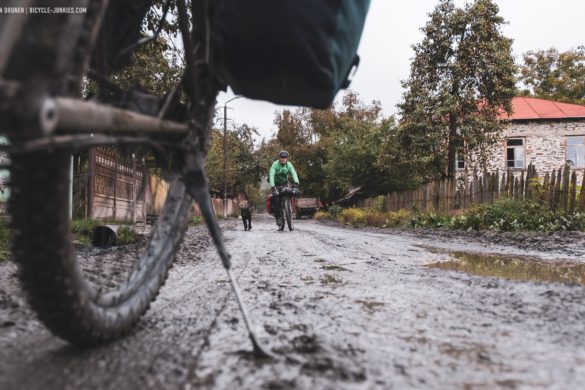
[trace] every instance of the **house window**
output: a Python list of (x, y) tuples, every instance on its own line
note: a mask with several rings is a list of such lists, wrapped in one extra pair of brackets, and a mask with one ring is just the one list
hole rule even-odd
[(585, 140), (585, 136), (572, 136), (567, 138), (566, 161), (569, 166), (582, 168), (585, 167), (585, 150), (584, 146)]
[(507, 139), (507, 147), (506, 154), (507, 168), (514, 168), (523, 169), (525, 166), (525, 158), (524, 143), (524, 139), (520, 138)]
[(462, 148), (459, 148), (456, 152), (455, 161), (457, 171), (458, 170), (466, 169), (465, 168), (465, 162), (464, 153)]

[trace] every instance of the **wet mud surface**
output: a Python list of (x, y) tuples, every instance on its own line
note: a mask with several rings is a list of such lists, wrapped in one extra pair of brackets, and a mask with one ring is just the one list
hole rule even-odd
[(0, 263), (0, 389), (140, 389), (192, 389), (199, 388), (222, 389), (346, 389), (430, 388), (447, 389), (577, 389), (585, 382), (585, 287), (576, 279), (545, 279), (525, 280), (492, 273), (478, 273), (448, 263), (473, 262), (464, 256), (480, 255), (479, 268), (512, 263), (519, 273), (539, 268), (542, 273), (552, 272), (549, 265), (565, 266), (558, 273), (575, 276), (585, 263), (585, 239), (580, 234), (512, 235), (359, 229), (306, 220), (296, 221), (295, 232), (277, 232), (272, 218), (255, 215), (252, 230), (246, 233), (239, 221), (222, 221), (228, 248), (233, 257), (234, 271), (262, 345), (276, 357), (269, 360), (256, 360), (227, 277), (203, 227), (190, 228), (165, 287), (134, 333), (125, 339), (98, 348), (79, 350), (51, 335), (31, 313), (15, 278), (16, 269), (12, 263)]

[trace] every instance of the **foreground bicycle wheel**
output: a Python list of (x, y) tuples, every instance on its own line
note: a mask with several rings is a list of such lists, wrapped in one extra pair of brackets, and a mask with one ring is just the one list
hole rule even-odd
[[(164, 283), (187, 225), (192, 199), (186, 192), (185, 186), (177, 177), (172, 181), (156, 226), (152, 227), (148, 237), (128, 246), (104, 249), (92, 248), (74, 248), (70, 232), (69, 213), (69, 174), (70, 152), (57, 148), (53, 150), (11, 154), (11, 193), (9, 211), (13, 233), (13, 256), (19, 267), (19, 274), (32, 306), (41, 321), (55, 334), (75, 344), (90, 345), (106, 342), (128, 333), (147, 309)], [(90, 2), (86, 16), (43, 15), (39, 17), (30, 16), (2, 78), (21, 83), (27, 88), (34, 86), (42, 92), (63, 96), (76, 94), (88, 55), (83, 48), (90, 33), (98, 22), (104, 2)], [(21, 141), (23, 136), (17, 135), (12, 141)], [(65, 6), (67, 2), (60, 1), (58, 6)]]

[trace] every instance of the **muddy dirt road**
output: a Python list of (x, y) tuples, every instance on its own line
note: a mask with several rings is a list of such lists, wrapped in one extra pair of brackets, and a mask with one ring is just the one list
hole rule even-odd
[[(0, 264), (0, 389), (190, 389), (199, 388), (232, 389), (241, 388), (298, 389), (431, 389), (581, 389), (585, 380), (585, 271), (575, 263), (584, 264), (582, 246), (572, 246), (569, 251), (558, 245), (544, 252), (467, 237), (445, 237), (359, 230), (305, 220), (297, 221), (295, 232), (277, 232), (272, 218), (255, 216), (252, 232), (245, 232), (238, 221), (223, 222), (236, 274), (262, 343), (277, 357), (274, 361), (254, 361), (246, 331), (223, 269), (202, 228), (191, 228), (167, 283), (134, 334), (116, 343), (91, 350), (77, 350), (49, 334), (30, 312), (15, 281), (13, 264)], [(491, 263), (508, 278), (543, 279), (535, 282), (476, 275), (467, 272), (486, 273)], [(447, 264), (453, 260), (470, 268), (462, 273), (425, 265), (436, 263)], [(541, 256), (538, 275), (530, 275), (532, 268), (525, 265), (535, 260), (525, 256)], [(499, 254), (478, 260), (463, 252)], [(541, 280), (568, 280), (571, 284), (546, 282)]]

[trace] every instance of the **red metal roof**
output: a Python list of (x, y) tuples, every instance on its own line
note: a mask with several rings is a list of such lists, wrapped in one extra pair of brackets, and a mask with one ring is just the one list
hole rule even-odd
[(585, 118), (585, 106), (581, 105), (557, 102), (547, 100), (538, 98), (521, 96), (513, 98), (512, 105), (514, 113), (510, 116), (504, 114), (500, 115), (500, 119), (523, 120), (546, 119)]

